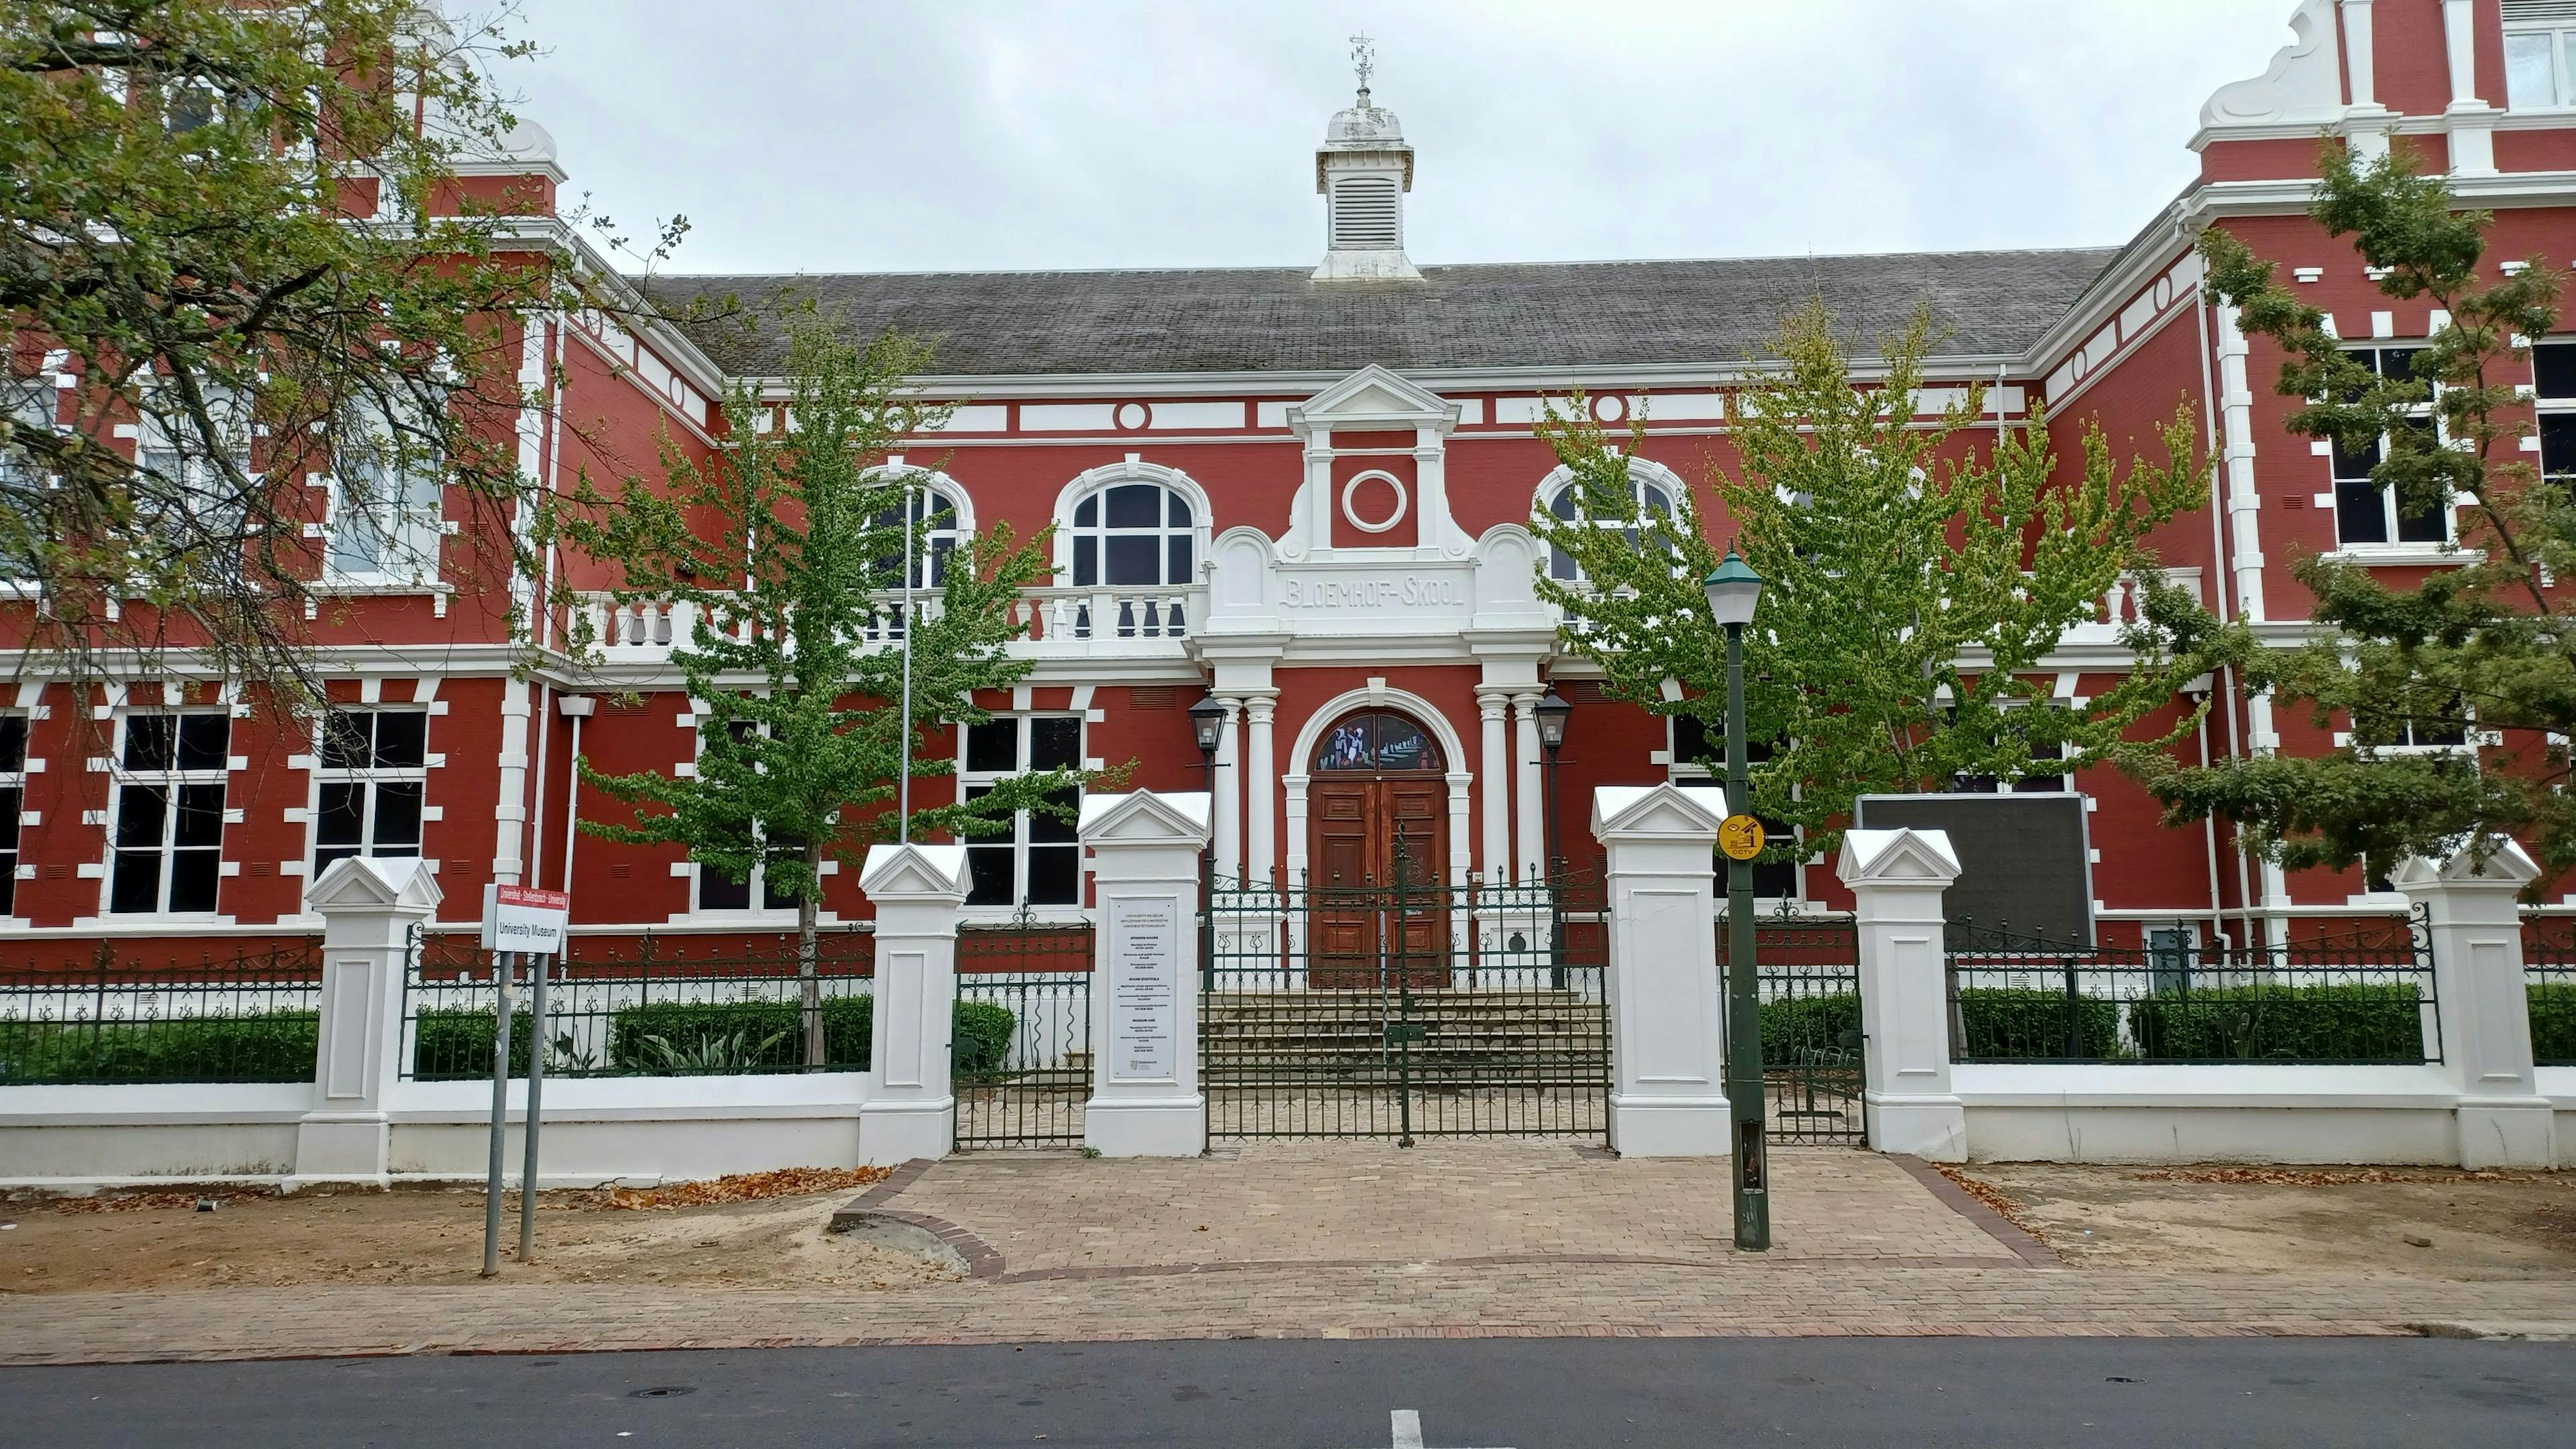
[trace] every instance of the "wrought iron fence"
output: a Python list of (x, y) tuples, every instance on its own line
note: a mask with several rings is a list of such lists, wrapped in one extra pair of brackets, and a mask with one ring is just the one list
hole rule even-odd
[(316, 1066), (321, 988), (317, 944), (298, 941), (260, 949), (137, 956), (102, 942), (89, 966), (0, 966), (0, 1084), (236, 1083), (312, 1081)]
[[(1772, 1140), (1816, 1144), (1857, 1144), (1866, 1141), (1863, 1035), (1856, 923), (1850, 915), (1792, 915), (1784, 913), (1756, 918), (1754, 952), (1763, 1070)], [(1731, 943), (1722, 902), (1718, 924), (1719, 959), (1723, 970)]]
[(2525, 923), (2524, 947), (2529, 1025), (2535, 1063), (2548, 1066), (2576, 1066), (2576, 919), (2546, 918)]
[(2420, 908), (2404, 917), (2280, 944), (2152, 944), (2136, 948), (2089, 947), (1953, 922), (1949, 934), (1949, 1022), (1953, 1059), (1962, 1062), (2249, 1063), (2387, 1064), (2441, 1061), (2440, 1030), (2428, 926)]
[(957, 996), (951, 1070), (956, 1098), (955, 1141), (959, 1148), (1067, 1146), (1084, 1141), (1084, 1110), (1092, 1087), (1091, 1024), (1094, 937), (1089, 923), (1043, 923), (1025, 914), (1006, 925), (963, 927), (957, 939)]
[(1591, 876), (1525, 883), (1460, 884), (1406, 879), (1400, 868), (1386, 884), (1290, 888), (1227, 886), (1213, 892), (1205, 921), (1208, 961), (1201, 1002), (1201, 1067), (1213, 1137), (1503, 1135), (1602, 1135), (1606, 1130), (1608, 1052), (1600, 882)]
[[(545, 1042), (547, 1076), (661, 1076), (864, 1070), (869, 1064), (873, 1001), (873, 941), (866, 933), (842, 930), (821, 937), (812, 976), (802, 973), (794, 949), (718, 954), (646, 935), (630, 950), (556, 962), (550, 969), (549, 1006), (542, 1032), (531, 1017), (525, 969), (515, 981), (509, 1071), (524, 1074), (534, 1042)], [(475, 947), (470, 936), (417, 939), (405, 977), (400, 1068), (403, 1077), (424, 1080), (488, 1078), (494, 1068), (498, 979), (493, 955)], [(819, 1051), (808, 1049), (808, 1026), (817, 1028)]]

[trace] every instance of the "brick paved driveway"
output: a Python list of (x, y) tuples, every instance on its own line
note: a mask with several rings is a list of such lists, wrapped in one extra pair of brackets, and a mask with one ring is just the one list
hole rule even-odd
[(25, 1363), (437, 1351), (564, 1352), (621, 1348), (1145, 1338), (1807, 1334), (2189, 1334), (2406, 1332), (2413, 1323), (2576, 1320), (2576, 1279), (2497, 1282), (2074, 1269), (1977, 1221), (1903, 1164), (1854, 1152), (1781, 1152), (1774, 1162), (1777, 1252), (1760, 1258), (1729, 1251), (1724, 1165), (1609, 1160), (1556, 1143), (1433, 1143), (1406, 1153), (1371, 1143), (1257, 1144), (1201, 1161), (1157, 1163), (1007, 1156), (952, 1159), (872, 1192), (873, 1207), (944, 1222), (991, 1248), (975, 1279), (874, 1292), (690, 1291), (503, 1281), (466, 1287), (234, 1289), (185, 1293), (0, 1295), (0, 1362)]

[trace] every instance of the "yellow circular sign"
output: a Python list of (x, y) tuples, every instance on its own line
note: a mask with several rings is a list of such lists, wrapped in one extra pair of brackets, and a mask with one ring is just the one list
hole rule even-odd
[(1765, 845), (1765, 833), (1759, 820), (1752, 815), (1738, 814), (1727, 817), (1721, 824), (1718, 834), (1718, 847), (1728, 858), (1739, 861), (1749, 861), (1759, 855)]

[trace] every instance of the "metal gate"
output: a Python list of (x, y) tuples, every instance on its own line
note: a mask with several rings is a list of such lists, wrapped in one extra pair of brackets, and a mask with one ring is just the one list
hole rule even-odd
[(959, 1149), (1079, 1146), (1084, 1140), (1086, 1103), (1091, 1091), (1090, 1015), (1094, 941), (1091, 925), (1037, 922), (1024, 914), (1006, 925), (961, 927), (957, 940), (957, 993), (952, 1035), (952, 1084), (956, 1099), (955, 1144)]
[[(1788, 1143), (1866, 1145), (1865, 1076), (1856, 926), (1850, 915), (1782, 915), (1756, 918), (1754, 941), (1765, 1093), (1770, 1140)], [(1725, 960), (1730, 934), (1721, 903), (1718, 933), (1720, 959)]]
[(1374, 1136), (1410, 1143), (1421, 1136), (1548, 1135), (1604, 1136), (1609, 1062), (1600, 886), (1595, 878), (1489, 885), (1408, 879), (1400, 863), (1387, 882), (1289, 888), (1219, 888), (1202, 920), (1201, 1080), (1209, 1098), (1211, 1138)]

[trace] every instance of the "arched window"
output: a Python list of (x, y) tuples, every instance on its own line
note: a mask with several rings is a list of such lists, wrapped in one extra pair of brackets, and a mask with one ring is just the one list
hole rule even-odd
[(1327, 730), (1318, 743), (1311, 769), (1318, 773), (1349, 772), (1437, 772), (1444, 768), (1439, 746), (1417, 723), (1399, 713), (1372, 711), (1351, 715)]
[[(915, 588), (936, 588), (944, 585), (946, 564), (970, 529), (962, 495), (940, 475), (917, 471), (909, 476), (905, 499), (911, 517), (913, 574), (911, 585)], [(903, 585), (900, 544), (881, 564), (882, 587), (892, 589)], [(876, 527), (889, 530), (903, 528), (907, 508), (902, 504), (880, 513), (873, 521)]]
[[(1640, 525), (1623, 518), (1587, 519), (1583, 507), (1583, 489), (1569, 469), (1559, 467), (1542, 485), (1540, 500), (1547, 513), (1561, 524), (1587, 525), (1620, 531), (1633, 548), (1639, 545)], [(1669, 518), (1675, 514), (1674, 498), (1680, 483), (1666, 468), (1632, 458), (1627, 470), (1638, 519), (1654, 513)], [(1577, 582), (1583, 577), (1575, 559), (1562, 549), (1550, 546), (1549, 577), (1562, 582)]]
[(1197, 522), (1192, 502), (1177, 489), (1154, 482), (1116, 482), (1082, 497), (1074, 506), (1071, 521), (1070, 581), (1075, 587), (1184, 585), (1195, 582)]

